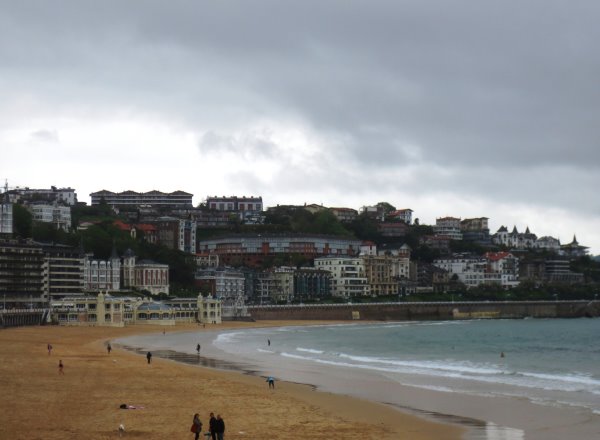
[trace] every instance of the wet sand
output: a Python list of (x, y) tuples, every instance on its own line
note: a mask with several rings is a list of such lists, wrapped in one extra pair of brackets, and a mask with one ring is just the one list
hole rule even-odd
[[(265, 351), (253, 355), (223, 352), (211, 343), (219, 333), (213, 332), (180, 334), (176, 337), (148, 338), (143, 336), (126, 339), (131, 344), (146, 349), (151, 348), (157, 355), (183, 362), (230, 370), (236, 370), (263, 377), (273, 375), (279, 380), (308, 384), (320, 391), (356, 397), (386, 404), (407, 413), (424, 417), (430, 420), (458, 425), (466, 428), (465, 440), (562, 440), (566, 438), (574, 440), (587, 440), (591, 438), (600, 438), (600, 414), (591, 414), (589, 410), (561, 405), (552, 406), (537, 404), (526, 399), (488, 395), (488, 385), (482, 382), (479, 396), (456, 392), (443, 392), (439, 390), (453, 388), (445, 378), (430, 379), (429, 386), (440, 389), (427, 389), (404, 385), (384, 373), (312, 363), (308, 361), (283, 357), (271, 351), (277, 348), (265, 346)], [(200, 357), (194, 350), (197, 342), (201, 342), (202, 348)]]
[[(226, 424), (226, 439), (296, 439), (309, 438), (410, 440), (453, 440), (461, 438), (464, 430), (454, 424), (438, 423), (397, 410), (392, 406), (327, 392), (316, 392), (313, 387), (279, 380), (275, 391), (269, 390), (263, 379), (250, 370), (248, 375), (228, 371), (227, 361), (210, 358), (205, 368), (160, 358), (157, 352), (150, 365), (146, 358), (113, 345), (112, 353), (107, 354), (105, 342), (132, 335), (154, 333), (159, 340), (163, 327), (92, 328), (47, 326), (17, 328), (0, 330), (0, 439), (119, 439), (118, 426), (123, 423), (126, 431), (123, 438), (168, 439), (194, 438), (190, 429), (193, 414), (198, 411), (206, 429), (209, 411), (221, 414)], [(185, 331), (210, 332), (227, 328), (241, 328), (259, 325), (268, 326), (292, 325), (291, 321), (263, 323), (234, 323), (215, 326), (181, 326), (166, 328), (167, 333)], [(144, 408), (124, 410), (118, 408), (122, 403)], [(59, 374), (58, 361), (64, 362), (64, 375)], [(51, 355), (47, 354), (46, 346), (50, 342), (54, 348)], [(238, 370), (241, 365), (235, 362), (228, 367)]]

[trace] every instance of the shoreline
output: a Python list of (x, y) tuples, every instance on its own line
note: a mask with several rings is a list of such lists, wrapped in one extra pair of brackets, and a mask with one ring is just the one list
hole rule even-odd
[[(362, 399), (318, 391), (309, 386), (288, 382), (278, 382), (277, 390), (269, 391), (261, 378), (237, 372), (203, 368), (155, 357), (149, 366), (144, 358), (113, 345), (113, 353), (107, 354), (104, 343), (131, 336), (152, 334), (160, 339), (163, 328), (158, 326), (117, 328), (48, 326), (11, 328), (0, 331), (0, 384), (5, 396), (11, 396), (0, 401), (0, 437), (15, 439), (45, 438), (50, 439), (79, 438), (105, 439), (118, 437), (118, 424), (125, 424), (126, 437), (163, 438), (194, 438), (189, 431), (192, 415), (198, 411), (206, 429), (210, 410), (222, 414), (226, 424), (226, 439), (237, 439), (266, 437), (276, 439), (314, 438), (327, 436), (339, 439), (388, 439), (409, 438), (414, 440), (461, 439), (464, 429), (448, 423), (436, 423), (389, 406)], [(287, 321), (278, 323), (260, 323), (211, 325), (204, 329), (190, 324), (167, 329), (169, 334), (189, 331), (203, 333), (233, 329), (290, 325), (299, 323)], [(145, 407), (138, 410), (120, 410), (121, 403)], [(58, 374), (58, 359), (64, 362), (64, 375)], [(49, 342), (55, 347), (49, 356), (45, 348)]]
[[(547, 406), (530, 400), (507, 396), (482, 396), (454, 391), (450, 392), (405, 385), (359, 371), (337, 367), (335, 372), (340, 378), (326, 378), (327, 366), (316, 367), (303, 361), (290, 362), (270, 356), (267, 351), (260, 356), (261, 360), (244, 358), (239, 355), (224, 352), (211, 345), (217, 333), (207, 333), (202, 343), (203, 355), (231, 363), (230, 368), (247, 371), (260, 376), (273, 375), (281, 380), (308, 384), (320, 391), (364, 399), (391, 406), (399, 411), (438, 422), (454, 424), (466, 428), (465, 439), (522, 439), (543, 440), (571, 438), (581, 440), (593, 437), (600, 432), (600, 418), (598, 414), (590, 414), (577, 408)], [(269, 362), (284, 363), (275, 366)], [(353, 384), (349, 389), (348, 380)], [(262, 328), (271, 326), (256, 325)]]

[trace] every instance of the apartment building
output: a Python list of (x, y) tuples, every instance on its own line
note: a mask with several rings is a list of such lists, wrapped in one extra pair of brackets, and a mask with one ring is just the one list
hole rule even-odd
[(170, 208), (175, 209), (192, 207), (192, 202), (193, 194), (187, 193), (183, 191), (176, 191), (169, 193), (164, 193), (156, 190), (147, 192), (124, 191), (117, 193), (105, 190), (101, 190), (90, 194), (92, 206), (98, 205), (103, 201), (113, 207), (139, 207)]
[(331, 272), (332, 276), (332, 296), (342, 298), (349, 299), (353, 297), (363, 297), (371, 295), (370, 285), (366, 276), (362, 258), (358, 257), (344, 256), (327, 256), (323, 257), (315, 258), (314, 263), (315, 268)]
[(462, 240), (463, 237), (461, 229), (461, 218), (448, 217), (437, 218), (435, 226), (433, 226), (434, 234), (439, 237), (444, 237), (453, 240)]
[(46, 259), (42, 247), (29, 241), (0, 239), (0, 308), (46, 307), (48, 302), (48, 293), (46, 287), (47, 280), (46, 273)]
[(358, 254), (362, 242), (359, 240), (334, 236), (299, 234), (238, 234), (211, 239), (198, 241), (198, 253), (218, 254), (222, 265), (244, 265), (250, 267), (258, 267), (270, 258), (297, 255), (309, 259), (324, 255), (354, 255)]
[(23, 188), (18, 187), (7, 191), (10, 203), (18, 203), (27, 204), (34, 203), (57, 204), (65, 206), (73, 206), (77, 204), (77, 196), (75, 190), (71, 188), (58, 188), (53, 186), (49, 189), (32, 189), (27, 187)]
[(408, 280), (410, 276), (410, 260), (399, 256), (383, 255), (363, 255), (361, 257), (366, 277), (370, 286), (371, 296), (388, 296), (399, 294), (400, 280)]
[(53, 224), (57, 229), (61, 229), (65, 231), (71, 231), (71, 206), (64, 206), (57, 204), (52, 204), (34, 203), (27, 206), (31, 212), (34, 221)]

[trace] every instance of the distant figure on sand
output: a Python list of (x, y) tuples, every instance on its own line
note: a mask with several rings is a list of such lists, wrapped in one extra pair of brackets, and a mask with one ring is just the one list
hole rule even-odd
[(147, 363), (150, 364), (151, 362), (152, 357), (152, 353), (151, 352), (147, 352), (147, 356), (146, 354), (147, 359)]
[(193, 423), (191, 428), (191, 432), (195, 433), (195, 435), (194, 440), (199, 440), (199, 436), (201, 435), (202, 431), (202, 423), (199, 418), (199, 413), (195, 413), (193, 419)]
[(63, 375), (64, 373), (64, 366), (62, 362), (62, 360), (59, 360), (58, 368), (59, 370), (59, 374)]
[(48, 355), (51, 355), (52, 349), (53, 348), (51, 344), (49, 342), (47, 345)]
[(108, 343), (107, 344), (107, 353), (110, 354), (112, 349), (110, 342)]
[(218, 416), (217, 414), (216, 428), (217, 440), (224, 440), (224, 436), (225, 426), (224, 421), (219, 414)]
[(215, 418), (214, 413), (210, 412), (209, 427), (209, 431), (211, 435), (212, 440), (216, 440), (217, 419)]
[(275, 387), (274, 381), (275, 382), (274, 378), (271, 376), (269, 376), (266, 381), (267, 382), (268, 382), (269, 389), (274, 389)]
[(196, 350), (197, 350), (198, 355), (200, 354), (201, 346), (200, 344), (197, 344)]

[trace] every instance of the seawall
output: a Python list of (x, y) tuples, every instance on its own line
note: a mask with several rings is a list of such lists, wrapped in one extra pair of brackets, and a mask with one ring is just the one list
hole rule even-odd
[(440, 320), (463, 319), (509, 319), (533, 317), (538, 318), (563, 318), (600, 317), (600, 301), (532, 301), (530, 302), (432, 302), (410, 303), (369, 303), (353, 304), (309, 305), (253, 306), (248, 307), (248, 311), (253, 319), (260, 320), (379, 320), (384, 321), (407, 320)]

